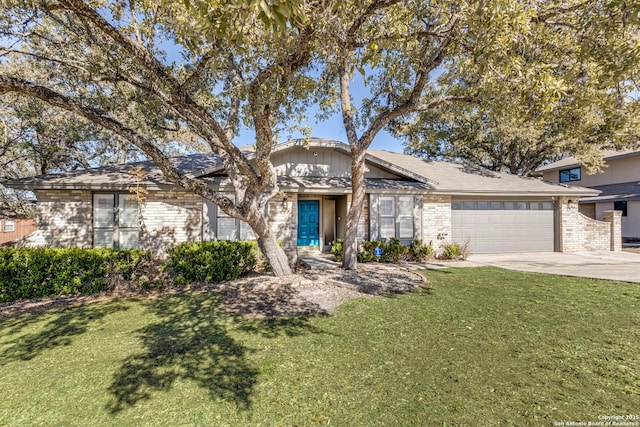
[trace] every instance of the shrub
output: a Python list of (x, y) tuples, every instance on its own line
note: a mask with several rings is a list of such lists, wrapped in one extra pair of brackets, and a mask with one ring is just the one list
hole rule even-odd
[(25, 298), (49, 297), (72, 293), (89, 294), (106, 290), (112, 278), (130, 280), (139, 264), (144, 260), (150, 260), (150, 253), (139, 250), (125, 250), (98, 248), (91, 249), (73, 248), (0, 248), (0, 303)]
[(177, 273), (175, 284), (183, 284), (193, 281), (202, 281), (215, 283), (227, 280), (233, 280), (256, 269), (258, 247), (256, 242), (208, 241), (203, 242), (192, 242), (180, 244), (168, 250), (169, 257), (166, 266)]
[(383, 251), (379, 261), (384, 262), (390, 262), (397, 263), (401, 258), (408, 250), (408, 246), (402, 245), (399, 239), (395, 238), (390, 238), (386, 243), (382, 242), (382, 246), (381, 247)]
[(367, 262), (378, 261), (374, 251), (376, 247), (382, 248), (384, 254), (384, 242), (380, 241), (373, 240), (371, 241), (363, 241), (361, 248), (357, 256), (358, 262), (366, 263)]
[(341, 262), (343, 257), (344, 249), (344, 243), (343, 239), (338, 239), (333, 242), (332, 241), (331, 251), (330, 251), (333, 256), (334, 256), (334, 260), (337, 262)]
[[(398, 262), (402, 257), (408, 251), (408, 247), (402, 245), (399, 239), (395, 238), (390, 238), (387, 242), (374, 240), (370, 241), (363, 241), (360, 252), (358, 254), (358, 261), (363, 263), (368, 262), (376, 261), (389, 263), (393, 262), (394, 263)], [(382, 249), (382, 256), (378, 258), (377, 256), (376, 258), (374, 250), (378, 247)]]
[(466, 259), (469, 255), (469, 243), (467, 240), (464, 244), (456, 243), (458, 242), (449, 243), (447, 242), (442, 245), (443, 252), (440, 256), (441, 259), (456, 260), (462, 260)]
[(412, 261), (423, 261), (432, 258), (435, 254), (435, 250), (431, 241), (428, 245), (424, 244), (421, 239), (415, 238), (410, 246), (408, 250), (409, 258)]

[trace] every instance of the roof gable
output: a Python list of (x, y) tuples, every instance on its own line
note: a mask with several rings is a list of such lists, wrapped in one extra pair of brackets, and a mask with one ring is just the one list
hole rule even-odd
[[(322, 138), (308, 138), (291, 140), (274, 147), (272, 151), (272, 160), (278, 176), (315, 177), (351, 177), (351, 152), (349, 146), (341, 142)], [(368, 170), (366, 178), (395, 179), (402, 179), (428, 183), (429, 179), (421, 175), (405, 169), (398, 165), (384, 160), (369, 153), (365, 157)], [(192, 171), (194, 177), (205, 177), (224, 173), (224, 166), (219, 162), (204, 169)], [(246, 154), (251, 162), (255, 156), (253, 147), (242, 147), (241, 151)]]

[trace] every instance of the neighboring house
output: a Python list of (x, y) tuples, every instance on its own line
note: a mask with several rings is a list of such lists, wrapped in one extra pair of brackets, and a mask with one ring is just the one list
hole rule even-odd
[[(575, 202), (582, 197), (597, 196), (596, 190), (554, 184), (442, 162), (429, 161), (411, 156), (371, 149), (366, 156), (366, 202), (358, 229), (359, 240), (397, 237), (404, 243), (410, 243), (415, 237), (438, 246), (445, 242), (469, 240), (473, 252), (571, 251), (619, 249), (619, 216), (612, 215), (606, 223), (589, 220), (578, 214)], [(137, 247), (157, 249), (182, 242), (218, 239), (253, 239), (253, 232), (247, 224), (227, 216), (214, 205), (165, 181), (154, 162), (142, 162), (134, 165), (115, 166), (14, 180), (6, 183), (9, 187), (34, 191), (37, 197), (38, 234), (29, 243), (56, 246), (101, 246), (130, 248)], [(287, 142), (274, 148), (272, 158), (278, 177), (281, 193), (267, 204), (266, 213), (285, 250), (294, 258), (300, 250), (328, 250), (333, 241), (344, 236), (347, 211), (351, 201), (350, 152), (348, 145), (335, 141), (314, 138)], [(196, 154), (172, 159), (180, 171), (202, 179), (219, 191), (233, 191), (217, 156), (210, 154)], [(147, 191), (144, 204), (140, 207), (130, 191), (137, 186)], [(145, 168), (146, 176), (137, 183), (132, 172), (133, 166)], [(252, 149), (242, 149), (251, 159)]]
[(12, 217), (0, 217), (0, 245), (13, 242), (36, 231), (36, 222), (32, 219)]
[(600, 191), (599, 195), (580, 198), (579, 211), (590, 218), (602, 220), (604, 211), (615, 210), (622, 212), (622, 238), (627, 241), (640, 240), (640, 151), (604, 151), (604, 159), (606, 165), (600, 173), (590, 175), (586, 173), (576, 158), (568, 157), (559, 161), (541, 167), (536, 171), (541, 173), (544, 180), (553, 183), (566, 183), (572, 185), (586, 187)]

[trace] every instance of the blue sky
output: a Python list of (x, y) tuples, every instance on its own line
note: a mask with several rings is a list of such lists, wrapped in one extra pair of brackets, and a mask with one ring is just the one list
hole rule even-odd
[[(341, 114), (340, 112), (336, 112), (326, 120), (318, 123), (315, 117), (318, 107), (312, 104), (307, 112), (309, 117), (307, 121), (299, 123), (289, 123), (289, 125), (296, 125), (300, 127), (309, 127), (312, 129), (311, 136), (314, 137), (336, 140), (344, 143), (348, 143)], [(394, 137), (389, 133), (384, 130), (378, 133), (371, 144), (370, 149), (384, 150), (401, 153), (403, 152), (403, 141)], [(358, 110), (361, 102), (364, 97), (371, 96), (363, 83), (361, 76), (355, 75), (352, 80), (350, 89), (355, 108)], [(236, 140), (236, 145), (240, 146), (247, 145), (252, 145), (254, 140), (254, 131), (243, 126)], [(304, 138), (303, 134), (299, 132), (293, 132), (290, 138), (287, 134), (282, 136), (283, 140), (289, 139)]]
[[(348, 143), (341, 117), (339, 114), (334, 114), (329, 120), (318, 123), (311, 119), (300, 125), (309, 125), (313, 130), (310, 136), (315, 137), (336, 140), (344, 143)], [(396, 138), (384, 130), (378, 133), (371, 145), (369, 149), (376, 149), (402, 153), (403, 149), (402, 140)], [(253, 140), (253, 132), (248, 129), (243, 129), (237, 139), (243, 145), (250, 145)], [(291, 138), (303, 138), (304, 136), (300, 133), (294, 133)]]

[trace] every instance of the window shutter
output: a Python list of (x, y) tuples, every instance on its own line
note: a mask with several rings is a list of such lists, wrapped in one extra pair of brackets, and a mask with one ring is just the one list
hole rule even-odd
[(375, 194), (370, 194), (370, 207), (369, 211), (370, 225), (370, 239), (375, 240), (379, 239), (380, 232), (379, 219), (379, 195)]
[(414, 211), (413, 209), (414, 222), (413, 226), (414, 230), (414, 238), (418, 238), (422, 240), (423, 238), (422, 226), (423, 220), (423, 195), (415, 195), (414, 198)]
[(203, 204), (203, 224), (202, 237), (203, 241), (215, 240), (215, 234), (216, 212), (216, 205), (212, 202), (206, 199)]

